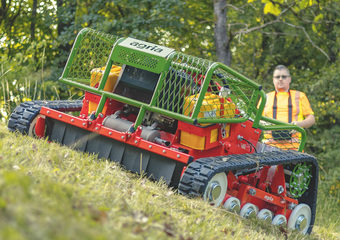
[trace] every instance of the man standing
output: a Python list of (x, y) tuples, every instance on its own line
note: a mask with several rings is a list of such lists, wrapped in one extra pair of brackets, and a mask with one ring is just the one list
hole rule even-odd
[(281, 121), (291, 123), (296, 125), (300, 127), (307, 128), (311, 127), (315, 122), (314, 112), (312, 110), (310, 104), (306, 95), (302, 92), (290, 89), (291, 78), (289, 71), (285, 66), (280, 65), (275, 68), (273, 75), (273, 83), (276, 90), (267, 94), (267, 100), (263, 115), (272, 118), (277, 119)]

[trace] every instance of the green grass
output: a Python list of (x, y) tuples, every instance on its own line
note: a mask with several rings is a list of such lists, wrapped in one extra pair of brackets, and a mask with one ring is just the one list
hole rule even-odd
[(126, 171), (117, 164), (103, 160), (99, 160), (94, 156), (75, 151), (57, 144), (9, 132), (2, 123), (0, 127), (0, 239), (12, 240), (31, 239), (142, 239), (178, 239), (182, 240), (209, 239), (276, 239), (340, 239), (338, 215), (340, 215), (339, 190), (335, 193), (330, 193), (337, 182), (338, 169), (323, 176), (320, 182), (319, 199), (317, 214), (316, 225), (311, 236), (303, 236), (295, 232), (285, 235), (277, 228), (255, 220), (245, 220), (220, 208), (214, 208), (209, 206), (200, 199), (189, 199), (180, 195), (173, 189), (168, 188), (164, 182), (153, 182), (148, 179)]

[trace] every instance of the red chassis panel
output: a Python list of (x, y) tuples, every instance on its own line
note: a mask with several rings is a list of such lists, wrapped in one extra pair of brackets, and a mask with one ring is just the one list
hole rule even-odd
[[(86, 131), (94, 132), (99, 134), (140, 148), (166, 157), (186, 164), (190, 163), (192, 161), (192, 157), (189, 155), (173, 148), (166, 147), (159, 144), (144, 140), (140, 137), (141, 129), (137, 129), (134, 133), (122, 132), (117, 131), (106, 127), (101, 124), (103, 118), (100, 114), (96, 120), (85, 119), (73, 116), (51, 109), (42, 106), (40, 114), (48, 117), (53, 118), (71, 125), (81, 128), (88, 130)], [(41, 125), (45, 123), (42, 120), (36, 127), (37, 130), (45, 127)], [(38, 136), (42, 136), (41, 132)]]

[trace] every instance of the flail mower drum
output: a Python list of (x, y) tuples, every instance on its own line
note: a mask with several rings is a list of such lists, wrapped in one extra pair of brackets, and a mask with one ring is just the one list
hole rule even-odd
[[(302, 152), (305, 143), (306, 133), (299, 127), (262, 116), (266, 96), (261, 86), (223, 64), (187, 55), (169, 48), (131, 38), (120, 38), (89, 29), (83, 29), (78, 35), (60, 81), (84, 91), (83, 101), (39, 101), (25, 102), (16, 108), (9, 118), (8, 129), (37, 137), (43, 137), (81, 151), (97, 154), (99, 158), (105, 158), (119, 163), (128, 170), (138, 173), (143, 173), (155, 180), (163, 179), (171, 186), (176, 187), (181, 194), (200, 197), (215, 207), (223, 207), (246, 218), (256, 217), (277, 225), (285, 225), (290, 229), (310, 234), (315, 219), (318, 178), (318, 165), (315, 157)], [(256, 104), (260, 100), (259, 108)]]

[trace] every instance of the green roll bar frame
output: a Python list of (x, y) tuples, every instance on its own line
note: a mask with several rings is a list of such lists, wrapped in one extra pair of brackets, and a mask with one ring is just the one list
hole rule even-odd
[[(160, 92), (164, 83), (164, 79), (176, 54), (181, 54), (183, 53), (163, 47), (170, 53), (166, 57), (145, 51), (141, 53), (140, 49), (127, 48), (123, 43), (128, 38), (118, 38), (112, 45), (112, 49), (109, 56), (104, 73), (100, 82), (98, 88), (90, 86), (73, 79), (68, 78), (70, 70), (83, 39), (84, 35), (96, 31), (86, 28), (79, 32), (72, 49), (63, 73), (59, 80), (64, 83), (91, 93), (101, 96), (96, 112), (96, 117), (102, 112), (106, 101), (109, 98), (140, 108), (135, 124), (135, 129), (141, 124), (144, 117), (145, 111), (150, 111), (164, 115), (182, 121), (193, 124), (220, 123), (242, 123), (252, 118), (254, 128), (258, 128), (265, 131), (280, 130), (293, 130), (300, 133), (300, 143), (298, 151), (303, 151), (306, 140), (306, 133), (304, 129), (294, 125), (286, 123), (270, 118), (262, 116), (266, 101), (266, 95), (261, 86), (248, 78), (229, 67), (219, 62), (212, 62), (208, 68), (205, 75), (203, 84), (201, 87), (196, 104), (191, 115), (188, 116), (161, 108), (156, 106), (157, 93)], [(217, 68), (221, 69), (234, 77), (238, 80), (236, 88), (237, 93), (244, 101), (248, 103), (248, 108), (244, 115), (236, 118), (227, 118), (219, 117), (207, 119), (197, 117), (199, 113), (206, 93), (210, 84), (210, 80)], [(125, 64), (152, 72), (160, 74), (160, 77), (150, 103), (145, 103), (116, 94), (112, 92), (108, 92), (103, 90), (109, 75), (111, 67), (116, 61), (121, 64)], [(139, 65), (138, 61), (132, 62), (119, 56), (122, 50), (131, 54), (143, 54), (144, 57), (153, 59), (158, 65), (154, 68)], [(250, 99), (243, 93), (239, 85), (243, 85), (253, 89), (253, 93)], [(261, 120), (269, 123), (272, 125), (262, 125)], [(257, 109), (257, 102), (260, 97), (261, 101)], [(189, 65), (183, 68), (191, 69)], [(146, 42), (141, 41), (144, 46)], [(159, 45), (151, 44), (157, 46)]]

